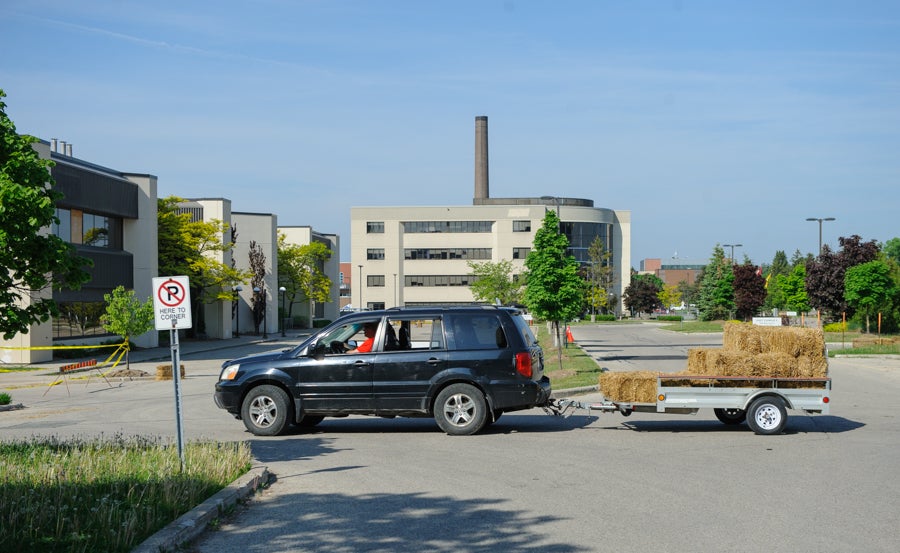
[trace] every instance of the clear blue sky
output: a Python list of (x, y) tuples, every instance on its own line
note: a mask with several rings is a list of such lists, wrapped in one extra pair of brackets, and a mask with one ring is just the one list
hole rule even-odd
[(823, 227), (824, 242), (836, 247), (837, 237), (855, 234), (882, 242), (900, 234), (900, 2), (760, 1), (334, 1), (4, 0), (0, 5), (0, 87), (6, 91), (7, 112), (20, 132), (73, 143), (74, 156), (118, 170), (158, 175), (160, 196), (229, 197), (235, 210), (275, 213), (281, 225), (306, 225), (343, 236), (342, 260), (348, 260), (350, 206), (472, 204), (475, 116), (489, 116), (491, 196), (498, 197), (553, 195), (594, 199), (596, 206), (632, 211), (632, 264), (647, 257), (708, 259), (716, 243), (741, 243), (734, 256), (767, 264), (777, 250), (817, 252), (818, 226), (806, 217), (837, 217)]

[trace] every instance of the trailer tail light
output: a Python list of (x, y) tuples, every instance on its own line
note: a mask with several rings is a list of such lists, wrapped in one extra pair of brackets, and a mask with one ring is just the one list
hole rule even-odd
[(829, 403), (830, 400), (828, 396), (824, 396), (822, 401), (826, 404)]
[(518, 373), (527, 378), (532, 378), (533, 373), (531, 356), (530, 352), (522, 352), (515, 355), (515, 366)]

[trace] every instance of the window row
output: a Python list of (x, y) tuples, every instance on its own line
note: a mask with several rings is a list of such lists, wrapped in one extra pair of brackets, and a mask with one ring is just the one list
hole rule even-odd
[(492, 232), (493, 221), (407, 221), (402, 223), (404, 232), (409, 233), (488, 233)]
[(466, 260), (487, 260), (491, 259), (492, 253), (492, 248), (422, 248), (416, 249), (410, 248), (404, 250), (404, 258), (407, 260), (421, 260), (423, 259), (436, 260), (461, 259)]
[(436, 287), (459, 286), (469, 286), (478, 280), (478, 277), (474, 275), (407, 275), (404, 280), (405, 286), (414, 287)]

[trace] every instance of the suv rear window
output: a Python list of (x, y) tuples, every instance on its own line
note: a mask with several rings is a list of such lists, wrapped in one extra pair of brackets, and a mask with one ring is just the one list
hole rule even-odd
[(508, 341), (499, 319), (496, 314), (488, 313), (483, 314), (477, 313), (455, 313), (447, 315), (447, 325), (446, 330), (452, 349), (459, 350), (469, 350), (502, 349), (507, 347)]
[(526, 347), (531, 347), (537, 345), (537, 340), (527, 322), (520, 312), (513, 313), (510, 313), (511, 317), (522, 337)]

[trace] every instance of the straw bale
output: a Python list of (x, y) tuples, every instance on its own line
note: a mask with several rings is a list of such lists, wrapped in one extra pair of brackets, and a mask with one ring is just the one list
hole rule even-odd
[(599, 378), (600, 389), (606, 398), (615, 402), (638, 403), (656, 403), (656, 395), (657, 373), (650, 371), (631, 371), (627, 372), (603, 371)]
[[(171, 364), (165, 364), (156, 366), (156, 380), (169, 380), (173, 379), (173, 373)], [(184, 364), (180, 364), (180, 377), (183, 378), (185, 377), (185, 368)]]
[(725, 324), (723, 334), (723, 349), (733, 351), (741, 351), (753, 354), (779, 352), (788, 354), (796, 358), (804, 357), (817, 358), (824, 357), (825, 344), (822, 330), (798, 327), (771, 327), (729, 322)]

